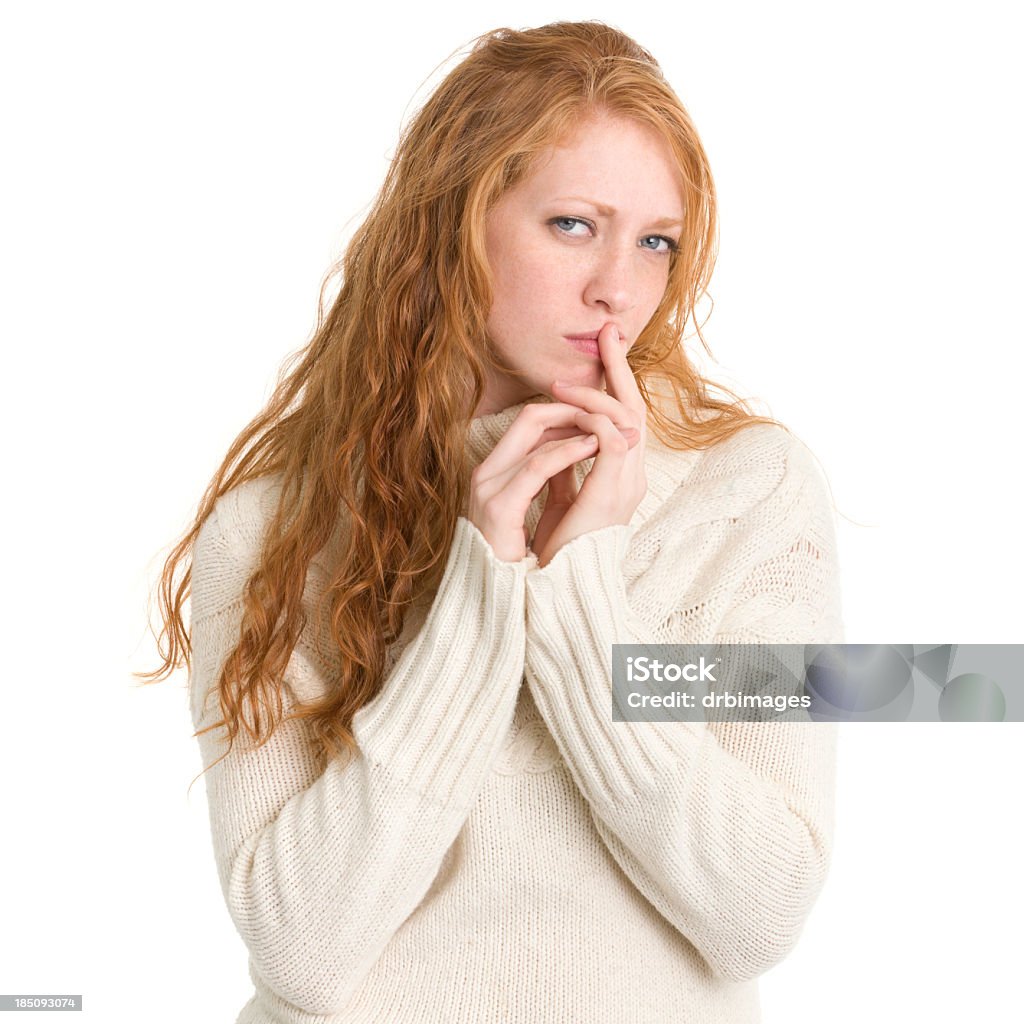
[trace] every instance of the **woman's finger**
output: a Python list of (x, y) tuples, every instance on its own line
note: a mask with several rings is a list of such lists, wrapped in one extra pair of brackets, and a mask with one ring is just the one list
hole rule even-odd
[[(590, 435), (575, 437), (545, 445), (531, 453), (516, 467), (504, 474), (501, 480), (496, 479), (488, 480), (481, 495), (485, 502), (495, 500), (506, 514), (523, 517), (533, 500), (553, 477), (577, 463), (593, 456), (598, 449), (598, 441), (590, 441)], [(610, 428), (618, 435), (617, 428)]]
[(598, 349), (603, 364), (608, 393), (632, 411), (642, 415), (646, 414), (646, 405), (637, 385), (635, 376), (627, 360), (628, 347), (620, 338), (617, 328), (612, 324), (607, 324), (598, 334)]
[[(545, 411), (525, 416), (526, 410), (520, 413), (490, 454), (476, 469), (477, 488), (483, 485), (490, 494), (504, 487), (523, 465), (524, 460), (564, 439), (582, 439), (590, 430), (581, 430), (576, 423), (579, 407), (562, 403), (542, 403), (536, 407)], [(625, 433), (630, 446), (637, 444), (641, 434), (635, 430)]]
[(608, 418), (600, 414), (580, 413), (578, 419), (581, 425), (599, 437), (599, 452), (580, 490), (578, 501), (582, 504), (599, 503), (602, 508), (609, 507), (620, 499), (624, 485), (629, 486), (625, 479), (626, 459), (631, 454), (628, 444)]
[(574, 417), (579, 408), (564, 402), (532, 403), (523, 408), (480, 466), (485, 478), (499, 476), (518, 465), (524, 456), (546, 441), (556, 439), (559, 431), (572, 431), (576, 429)]
[(577, 409), (581, 408), (588, 412), (603, 414), (618, 427), (631, 427), (639, 430), (644, 422), (645, 416), (628, 407), (617, 398), (599, 390), (585, 385), (572, 385), (554, 381), (553, 390), (560, 395), (564, 395), (567, 403), (572, 403)]

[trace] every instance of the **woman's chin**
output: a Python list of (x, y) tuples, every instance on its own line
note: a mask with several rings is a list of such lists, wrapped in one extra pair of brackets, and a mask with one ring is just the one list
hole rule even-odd
[(551, 381), (558, 380), (568, 384), (575, 384), (598, 387), (604, 384), (604, 369), (602, 364), (598, 364), (568, 366), (562, 367), (552, 374)]

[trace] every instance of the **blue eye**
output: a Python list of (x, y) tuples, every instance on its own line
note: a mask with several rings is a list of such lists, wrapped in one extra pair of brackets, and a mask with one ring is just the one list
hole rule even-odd
[[(641, 241), (641, 247), (647, 248), (651, 251), (661, 253), (672, 253), (678, 251), (678, 244), (672, 239), (665, 236), (652, 235), (644, 237)], [(645, 243), (654, 242), (656, 247), (659, 243), (664, 243), (664, 248), (649, 247)]]
[[(556, 228), (558, 232), (571, 238), (583, 238), (593, 233), (594, 229), (593, 223), (583, 218), (572, 216), (561, 216), (550, 219), (547, 223)], [(649, 251), (660, 254), (668, 254), (677, 252), (679, 247), (677, 242), (670, 237), (657, 235), (642, 237), (637, 245)], [(585, 229), (580, 232), (579, 228)]]
[(589, 222), (580, 218), (567, 216), (563, 217), (558, 217), (549, 222), (563, 233), (575, 237), (583, 237), (582, 233), (572, 230), (574, 227), (581, 226), (589, 230), (592, 226)]

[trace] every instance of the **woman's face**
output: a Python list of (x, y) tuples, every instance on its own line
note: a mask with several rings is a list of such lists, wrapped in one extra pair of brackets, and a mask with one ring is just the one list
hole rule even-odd
[[(486, 326), (496, 349), (507, 364), (526, 375), (520, 380), (505, 374), (491, 374), (475, 417), (496, 412), (541, 393), (551, 396), (551, 382), (557, 380), (600, 388), (604, 385), (603, 365), (597, 353), (596, 335), (608, 323), (614, 323), (627, 350), (653, 315), (666, 289), (671, 252), (680, 240), (685, 208), (670, 147), (652, 130), (629, 120), (602, 114), (584, 122), (574, 136), (542, 158), (530, 174), (500, 199), (488, 214), (485, 245), (494, 280), (494, 299)], [(591, 346), (571, 344), (572, 337), (595, 339)]]

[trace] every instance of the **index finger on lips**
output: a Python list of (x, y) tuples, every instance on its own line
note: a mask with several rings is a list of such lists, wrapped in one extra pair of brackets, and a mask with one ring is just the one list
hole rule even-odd
[(600, 331), (598, 338), (599, 352), (604, 365), (607, 389), (610, 394), (628, 408), (636, 412), (645, 411), (646, 407), (635, 378), (626, 356), (628, 347), (620, 338), (618, 330), (613, 324), (609, 323)]

